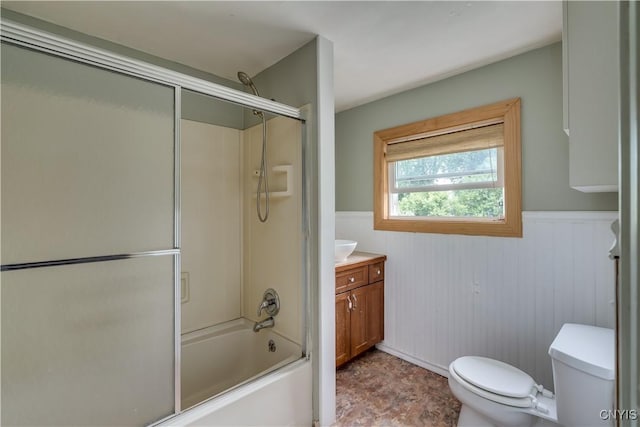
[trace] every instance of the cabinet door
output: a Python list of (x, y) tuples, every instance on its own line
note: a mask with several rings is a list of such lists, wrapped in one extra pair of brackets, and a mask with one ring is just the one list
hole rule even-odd
[(336, 327), (335, 335), (336, 333), (336, 367), (344, 363), (350, 359), (350, 342), (351, 338), (350, 327), (350, 313), (349, 292), (347, 292), (336, 295), (335, 305)]
[(619, 85), (618, 44), (618, 2), (592, 2), (568, 1), (564, 10), (566, 49), (566, 61), (565, 66), (568, 102), (567, 107), (569, 134), (569, 179), (571, 187), (584, 192), (606, 192), (618, 190), (618, 89)]
[(366, 311), (365, 315), (366, 329), (366, 335), (367, 341), (371, 347), (384, 339), (384, 289), (383, 282), (377, 282), (377, 283), (367, 286), (366, 301)]
[(351, 299), (353, 303), (353, 308), (351, 312), (351, 358), (365, 351), (383, 339), (384, 335), (384, 324), (383, 320), (384, 306), (383, 292), (384, 286), (382, 281), (377, 283), (361, 287), (351, 291)]
[(351, 292), (351, 298), (353, 305), (351, 313), (351, 357), (354, 357), (368, 349), (370, 346), (367, 337), (367, 323), (366, 318), (367, 308), (366, 310), (368, 290), (371, 285), (367, 285), (353, 290)]

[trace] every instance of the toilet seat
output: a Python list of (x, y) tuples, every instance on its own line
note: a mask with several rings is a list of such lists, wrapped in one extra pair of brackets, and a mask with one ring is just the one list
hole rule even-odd
[(451, 363), (449, 371), (456, 381), (470, 391), (486, 399), (505, 405), (522, 408), (530, 408), (538, 406), (536, 397), (538, 390), (536, 384), (530, 376), (522, 371), (508, 364), (495, 360), (482, 357), (467, 356), (457, 359)]

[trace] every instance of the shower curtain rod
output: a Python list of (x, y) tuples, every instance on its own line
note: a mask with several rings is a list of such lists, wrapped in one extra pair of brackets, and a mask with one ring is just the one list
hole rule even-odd
[(253, 95), (221, 85), (164, 68), (75, 41), (2, 18), (0, 22), (1, 34), (1, 41), (64, 57), (74, 60), (168, 85), (175, 86), (212, 96), (254, 109), (268, 112), (296, 119), (303, 120), (300, 109)]

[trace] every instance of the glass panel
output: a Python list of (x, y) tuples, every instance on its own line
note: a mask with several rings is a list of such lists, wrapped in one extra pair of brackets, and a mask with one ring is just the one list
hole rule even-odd
[(421, 216), (444, 217), (464, 217), (493, 218), (497, 219), (504, 218), (504, 188), (486, 188), (479, 189), (401, 193), (391, 194), (390, 199), (392, 216)]
[(403, 189), (448, 186), (455, 184), (484, 182), (489, 183), (498, 183), (498, 148), (491, 149), (479, 150), (407, 160), (395, 162), (395, 185), (393, 186), (396, 190)]
[(486, 149), (393, 162), (389, 164), (390, 188), (389, 202), (391, 216), (504, 218), (504, 190), (502, 182), (502, 147)]
[(116, 426), (149, 424), (174, 413), (174, 323), (173, 256), (158, 256), (117, 261), (2, 272), (2, 391), (2, 425), (111, 425)]
[(174, 89), (168, 87), (17, 47), (2, 44), (2, 131), (1, 163), (2, 201), (2, 264), (19, 263), (173, 248), (174, 197), (173, 192), (174, 152)]

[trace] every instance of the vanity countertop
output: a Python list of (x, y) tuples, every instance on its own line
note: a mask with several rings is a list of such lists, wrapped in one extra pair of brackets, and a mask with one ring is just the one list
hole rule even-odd
[(385, 255), (373, 253), (355, 251), (344, 261), (335, 264), (335, 271), (336, 273), (344, 271), (349, 269), (358, 267), (370, 264), (373, 262), (385, 261), (387, 257)]

